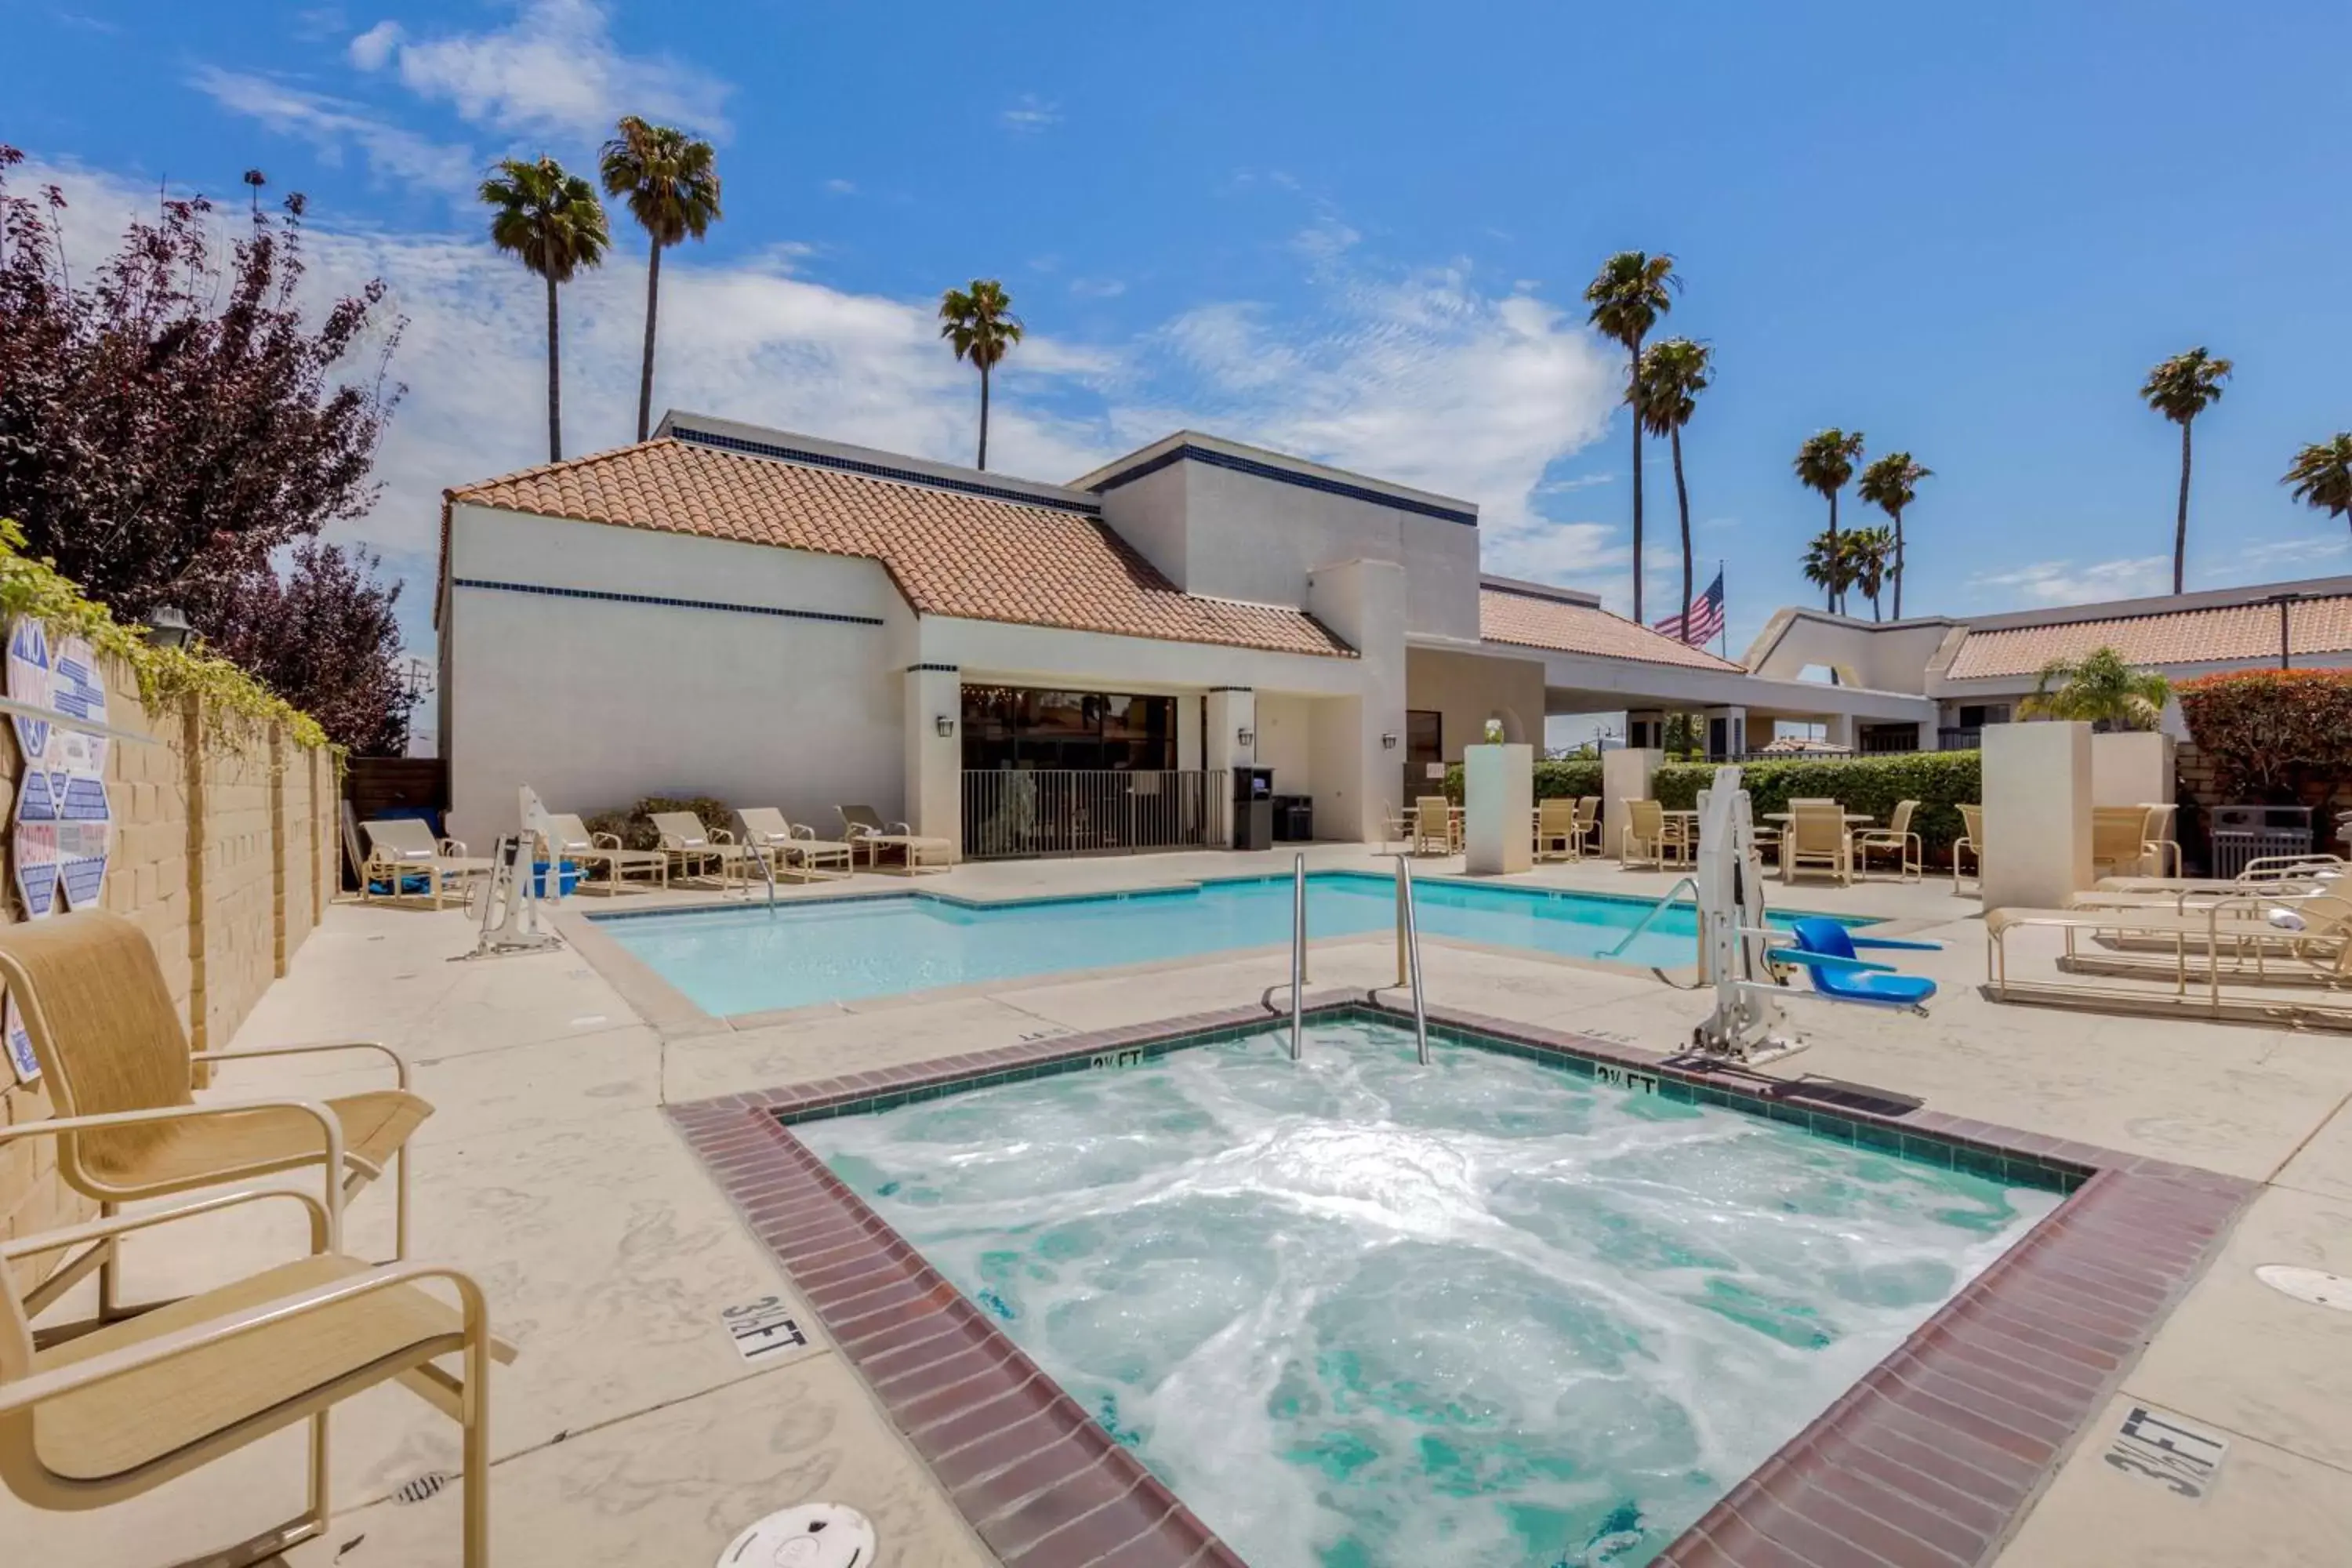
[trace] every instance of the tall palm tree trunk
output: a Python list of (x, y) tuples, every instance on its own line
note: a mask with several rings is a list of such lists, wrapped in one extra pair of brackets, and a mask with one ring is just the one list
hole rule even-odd
[(561, 414), (560, 409), (560, 332), (557, 281), (551, 276), (546, 281), (547, 310), (548, 408), (551, 462), (562, 461)]
[(1629, 402), (1632, 410), (1633, 459), (1632, 483), (1633, 618), (1637, 624), (1646, 624), (1643, 610), (1643, 428), (1639, 375), (1640, 341), (1637, 337), (1630, 346)]
[(989, 367), (983, 363), (981, 367), (982, 392), (977, 468), (984, 471), (986, 468), (987, 446), (990, 405), (990, 377)]
[(1837, 493), (1832, 489), (1829, 496), (1829, 521), (1828, 531), (1830, 579), (1826, 588), (1829, 612), (1834, 614), (1841, 612), (1841, 592), (1838, 543), (1839, 538)]
[(637, 427), (637, 438), (641, 443), (648, 437), (655, 362), (659, 274), (663, 247), (657, 238), (652, 242), (649, 263)]
[(1684, 607), (1685, 622), (1683, 641), (1689, 643), (1687, 616), (1694, 591), (1690, 516), (1680, 441), (1680, 426), (1675, 426), (1670, 432), (1672, 457), (1680, 521), (1682, 563), (1682, 595), (1680, 602)]
[(2181, 423), (2181, 465), (2177, 512), (2173, 580), (2173, 593), (2177, 595), (2184, 591), (2185, 552), (2191, 468), (2191, 421), (2184, 419)]
[(1894, 618), (1899, 622), (1903, 617), (1902, 598), (1904, 559), (1904, 535), (1901, 512), (1898, 509), (1893, 514), (1895, 542), (1893, 578), (1894, 598)]

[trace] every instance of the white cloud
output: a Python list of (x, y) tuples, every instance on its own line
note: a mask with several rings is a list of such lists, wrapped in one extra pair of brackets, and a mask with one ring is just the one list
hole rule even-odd
[(602, 136), (623, 111), (690, 126), (711, 135), (724, 135), (728, 83), (669, 57), (626, 55), (613, 41), (606, 10), (594, 0), (528, 0), (509, 26), (486, 31), (414, 38), (394, 22), (380, 23), (352, 40), (349, 58), (364, 72), (394, 69), (402, 84), (427, 100), (446, 100), (465, 120), (507, 132)]
[(1001, 111), (1000, 121), (1005, 128), (1017, 133), (1037, 133), (1062, 121), (1058, 104), (1041, 100), (1034, 93), (1022, 93), (1013, 105)]
[(255, 119), (275, 132), (308, 140), (323, 162), (339, 163), (347, 146), (358, 146), (375, 171), (404, 182), (455, 192), (467, 187), (475, 174), (475, 156), (468, 147), (433, 142), (370, 114), (362, 105), (298, 89), (269, 77), (205, 66), (196, 69), (191, 83), (228, 110)]
[(858, 188), (854, 182), (842, 178), (832, 178), (824, 181), (821, 188), (827, 194), (836, 195), (849, 195), (856, 194)]
[(1097, 300), (1117, 298), (1126, 292), (1128, 286), (1125, 281), (1116, 279), (1097, 279), (1080, 278), (1071, 279), (1067, 289), (1074, 297)]
[(2113, 559), (2077, 567), (2072, 561), (2040, 562), (1997, 574), (1980, 574), (1970, 579), (1971, 587), (2006, 591), (1995, 595), (2032, 605), (2074, 605), (2167, 593), (2170, 586), (2170, 554)]
[(2352, 539), (2342, 532), (2323, 536), (2298, 536), (2248, 544), (2236, 550), (2235, 563), (2263, 574), (2277, 571), (2304, 570), (2322, 566), (2352, 553)]

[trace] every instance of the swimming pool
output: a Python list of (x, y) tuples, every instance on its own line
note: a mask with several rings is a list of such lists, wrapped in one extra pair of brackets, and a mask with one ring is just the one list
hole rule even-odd
[(1318, 1023), (1298, 1064), (1274, 1033), (1180, 1050), (1123, 1070), (1064, 1074), (794, 1125), (794, 1133), (1256, 1568), (1386, 1568), (1454, 1562), (1524, 1568), (1633, 1568), (1655, 1553), (2057, 1205), (2060, 1194), (1847, 1143), (1754, 1115), (1604, 1086), (1559, 1067), (1475, 1048), (1443, 1047), (1426, 1068), (1393, 1026), (1358, 1019)]
[[(597, 917), (621, 946), (709, 1014), (740, 1014), (1082, 969), (1181, 958), (1226, 950), (1287, 943), (1292, 927), (1290, 878), (1217, 880), (1163, 891), (982, 905), (927, 893), (803, 901), (678, 913)], [(1415, 884), (1419, 928), (1428, 933), (1582, 958), (1598, 958), (1622, 939), (1652, 907), (1652, 900), (1567, 890), (1485, 887), (1433, 880)], [(1308, 927), (1313, 938), (1394, 928), (1393, 880), (1374, 873), (1327, 872), (1309, 876)], [(1673, 966), (1696, 962), (1695, 909), (1682, 904), (1665, 911), (1620, 958), (1631, 965)]]

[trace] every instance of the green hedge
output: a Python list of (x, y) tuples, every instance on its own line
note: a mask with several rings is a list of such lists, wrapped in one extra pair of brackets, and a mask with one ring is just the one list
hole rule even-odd
[[(1534, 796), (1537, 800), (1599, 795), (1602, 793), (1602, 764), (1599, 759), (1580, 758), (1562, 760), (1538, 760), (1533, 766)], [(1449, 765), (1444, 784), (1444, 793), (1455, 805), (1465, 801), (1464, 766), (1458, 763)]]
[[(1787, 809), (1790, 797), (1828, 797), (1853, 812), (1870, 814), (1880, 827), (1887, 825), (1897, 804), (1908, 798), (1921, 802), (1911, 824), (1930, 856), (1944, 855), (1963, 829), (1958, 805), (1981, 800), (1981, 752), (1971, 750), (1882, 754), (1844, 758), (1801, 758), (1740, 763), (1756, 817)], [(1658, 770), (1653, 789), (1657, 799), (1668, 808), (1695, 808), (1699, 789), (1711, 784), (1717, 763), (1667, 763)]]

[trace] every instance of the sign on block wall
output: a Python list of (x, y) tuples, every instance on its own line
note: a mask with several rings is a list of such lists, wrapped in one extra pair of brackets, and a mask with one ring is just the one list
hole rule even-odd
[[(42, 919), (60, 908), (94, 908), (100, 901), (112, 847), (113, 826), (103, 772), (110, 743), (104, 737), (73, 731), (32, 716), (14, 715), (12, 721), (22, 761), (12, 838), (12, 876), (28, 919)], [(10, 630), (5, 661), (8, 695), (102, 725), (108, 721), (108, 700), (103, 677), (89, 643), (76, 637), (51, 640), (40, 622), (20, 617)]]

